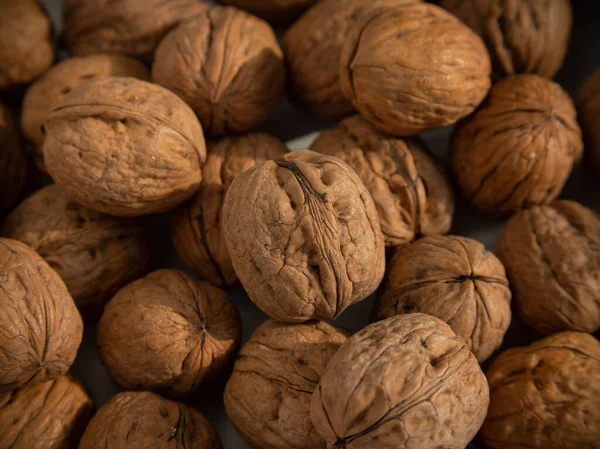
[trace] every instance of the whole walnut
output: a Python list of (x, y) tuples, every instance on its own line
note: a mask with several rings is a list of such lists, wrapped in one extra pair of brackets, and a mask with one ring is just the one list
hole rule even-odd
[(413, 2), (402, 7), (378, 9), (366, 15), (352, 30), (343, 47), (340, 68), (340, 79), (342, 92), (365, 118), (379, 129), (395, 135), (405, 136), (417, 134), (426, 130), (450, 125), (473, 112), (485, 97), (490, 87), (491, 62), (482, 39), (448, 12), (434, 5), (423, 2)]
[(214, 379), (229, 367), (237, 351), (241, 337), (241, 322), (237, 309), (224, 292), (206, 282), (197, 282), (178, 270), (164, 269), (152, 273), (120, 290), (106, 306), (98, 326), (97, 343), (101, 358), (116, 381), (126, 389), (142, 389), (156, 391), (171, 397), (182, 397), (196, 390), (201, 384)]
[(139, 220), (113, 217), (99, 213), (71, 201), (57, 185), (51, 185), (41, 189), (22, 202), (5, 220), (1, 229), (3, 236), (24, 242), (34, 249), (62, 278), (82, 315), (93, 318), (98, 317), (104, 305), (119, 288), (148, 272), (150, 261), (150, 251), (145, 229)]
[(289, 154), (275, 161), (264, 162), (245, 172), (233, 181), (226, 194), (223, 210), (223, 231), (236, 274), (253, 302), (274, 319), (286, 322), (300, 322), (312, 319), (327, 320), (335, 318), (346, 308), (370, 295), (380, 283), (385, 270), (385, 249), (377, 212), (369, 193), (356, 173), (341, 160), (309, 151), (297, 151)]
[(600, 396), (600, 342), (588, 334), (576, 332), (564, 332), (547, 337), (528, 346), (508, 350), (499, 356), (487, 372), (490, 389), (490, 405), (487, 417), (479, 434), (481, 440), (489, 449), (518, 449), (526, 447), (536, 449), (556, 448), (565, 449), (600, 449), (600, 408), (597, 401)]
[(591, 75), (587, 77), (579, 92), (579, 114), (586, 144), (585, 147), (587, 160), (589, 164), (596, 172), (600, 172), (600, 66)]
[(149, 448), (162, 449), (221, 449), (221, 444), (215, 430), (208, 420), (199, 412), (181, 402), (170, 401), (150, 392), (123, 392), (118, 394), (102, 407), (98, 411), (92, 419), (83, 436), (78, 449), (145, 449)]
[(201, 167), (207, 157), (202, 129), (193, 113), (184, 102), (171, 92), (159, 86), (133, 78), (99, 77), (81, 84), (73, 89), (52, 111), (45, 122), (44, 158), (47, 170), (54, 180), (71, 198), (88, 207), (107, 214), (119, 216), (136, 216), (164, 211), (186, 200), (199, 188), (201, 180)]
[(549, 205), (537, 206), (520, 212), (512, 217), (503, 228), (497, 244), (498, 257), (504, 262), (515, 296), (517, 309), (525, 322), (542, 334), (549, 334), (564, 330), (582, 331), (592, 333), (600, 330), (600, 215), (573, 201), (559, 200)]
[(583, 147), (575, 109), (567, 93), (551, 81), (536, 75), (518, 75), (504, 80), (494, 85), (486, 102), (479, 110), (456, 127), (451, 142), (451, 155), (453, 171), (457, 182), (467, 199), (477, 207), (487, 212), (507, 214), (531, 206), (550, 202), (559, 195), (575, 163), (580, 159)]
[(250, 12), (267, 20), (279, 22), (288, 22), (293, 21), (299, 17), (312, 5), (318, 2), (318, 0), (262, 0), (258, 1), (254, 0), (220, 0), (225, 4), (233, 6)]
[(312, 145), (311, 150), (339, 158), (352, 167), (357, 173), (369, 191), (379, 214), (380, 222), (386, 245), (393, 246), (406, 244), (423, 235), (443, 234), (449, 232), (454, 211), (454, 202), (453, 193), (444, 170), (429, 153), (422, 141), (410, 138), (403, 140), (379, 131), (360, 116), (354, 116), (341, 122), (337, 128), (322, 132)]
[(385, 286), (372, 311), (372, 319), (376, 321), (407, 313), (423, 313), (437, 317), (447, 323), (457, 335), (463, 338), (478, 360), (482, 362), (499, 348), (511, 321), (511, 312), (510, 308), (511, 294), (504, 267), (500, 261), (479, 242), (458, 236), (433, 236), (423, 238), (397, 251), (390, 263)]
[(68, 373), (53, 380), (22, 388), (0, 396), (0, 449), (26, 449), (43, 447), (49, 449), (76, 449), (83, 433), (94, 412), (94, 405), (92, 399), (80, 382)]
[(475, 358), (462, 338), (456, 336), (450, 327), (437, 318), (422, 314), (408, 314), (394, 317), (372, 324), (351, 337), (330, 360), (312, 397), (311, 418), (316, 429), (326, 440), (328, 448), (366, 449), (439, 449), (464, 449), (478, 431), (485, 417), (489, 401), (488, 383)]
[(173, 91), (195, 110), (206, 133), (210, 135), (220, 135), (245, 132), (259, 124), (281, 102), (285, 89), (285, 69), (283, 55), (273, 31), (267, 23), (249, 14), (234, 8), (215, 7), (196, 18), (180, 25), (165, 37), (157, 49), (152, 70), (152, 77), (155, 82)]
[(73, 362), (82, 339), (83, 325), (80, 315), (65, 285), (56, 272), (49, 267), (47, 263), (28, 246), (15, 240), (0, 238), (0, 330), (0, 394), (46, 381), (52, 380), (66, 373)]
[(29, 170), (29, 163), (23, 147), (22, 139), (16, 122), (8, 109), (4, 105), (0, 104), (0, 217), (11, 208), (17, 200), (23, 191), (27, 182)]
[(226, 286), (236, 283), (237, 279), (221, 228), (222, 206), (226, 191), (233, 180), (243, 172), (259, 163), (284, 156), (287, 152), (287, 148), (281, 140), (264, 133), (255, 133), (236, 137), (227, 137), (208, 145), (207, 161), (203, 168), (203, 185), (198, 193), (186, 204), (177, 210), (173, 218), (173, 243), (182, 260), (201, 277), (218, 286)]

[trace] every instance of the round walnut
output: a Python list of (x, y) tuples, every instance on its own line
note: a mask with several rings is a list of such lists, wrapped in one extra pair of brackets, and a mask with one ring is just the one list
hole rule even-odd
[(497, 253), (505, 266), (514, 291), (517, 308), (525, 322), (542, 334), (549, 334), (564, 330), (572, 330), (592, 333), (600, 330), (600, 215), (573, 201), (560, 200), (548, 205), (534, 207), (520, 212), (512, 217), (504, 227), (497, 244)]
[(453, 171), (457, 182), (467, 199), (477, 207), (487, 212), (508, 214), (533, 205), (551, 202), (559, 195), (575, 163), (580, 159), (582, 151), (581, 132), (576, 120), (576, 112), (570, 98), (557, 84), (536, 75), (518, 75), (504, 80), (494, 85), (486, 102), (477, 112), (456, 127), (451, 142), (451, 155)]
[(249, 14), (234, 8), (216, 7), (207, 11), (194, 20), (182, 24), (170, 33), (161, 43), (156, 52), (152, 73), (153, 80), (174, 92), (193, 108), (207, 134), (218, 135), (245, 132), (259, 124), (281, 102), (285, 88), (285, 70), (283, 55), (273, 31), (267, 23)]
[(349, 336), (346, 332), (323, 322), (311, 322), (293, 325), (268, 320), (258, 327), (248, 342), (242, 347), (232, 375), (226, 387), (224, 398), (226, 410), (229, 419), (247, 441), (255, 448), (268, 449), (326, 449), (326, 444), (314, 428), (310, 420), (310, 404), (312, 394), (328, 361)]
[(0, 104), (0, 217), (11, 208), (24, 190), (27, 181), (29, 169), (29, 165), (18, 126), (10, 112), (4, 105)]
[(579, 98), (579, 103), (580, 117), (586, 143), (586, 156), (590, 165), (596, 172), (600, 172), (600, 68), (587, 77), (580, 91)]
[(276, 161), (267, 161), (247, 171), (234, 180), (227, 192), (223, 208), (223, 231), (235, 271), (252, 301), (274, 319), (287, 322), (300, 322), (312, 319), (329, 320), (339, 315), (346, 307), (363, 299), (372, 293), (380, 283), (385, 269), (385, 250), (377, 212), (369, 193), (356, 173), (341, 160), (309, 151), (292, 152)]
[(15, 240), (0, 238), (0, 330), (0, 394), (19, 388), (54, 379), (66, 373), (73, 362), (82, 339), (83, 325), (80, 315), (65, 285), (56, 272), (49, 267), (47, 263), (28, 246)]
[(190, 202), (180, 208), (173, 216), (173, 243), (179, 255), (188, 266), (203, 279), (205, 279), (218, 286), (227, 286), (236, 283), (237, 279), (221, 228), (222, 206), (226, 192), (233, 180), (243, 172), (259, 163), (284, 156), (287, 152), (287, 148), (281, 140), (264, 133), (255, 133), (236, 137), (227, 137), (209, 145), (207, 160), (203, 168), (203, 186)]
[(490, 389), (490, 405), (487, 417), (479, 434), (481, 441), (490, 449), (550, 448), (573, 449), (587, 448), (594, 449), (599, 448), (600, 420), (600, 408), (597, 401), (600, 396), (600, 342), (589, 334), (574, 332), (563, 332), (540, 340), (527, 347), (522, 347), (509, 350), (499, 356), (487, 372)]
[(293, 21), (302, 15), (303, 12), (319, 0), (263, 0), (259, 1), (253, 0), (220, 0), (225, 4), (243, 9), (267, 20), (279, 22), (288, 22)]
[(106, 306), (98, 327), (97, 343), (102, 360), (118, 383), (127, 389), (142, 389), (156, 391), (172, 397), (181, 397), (193, 392), (202, 384), (212, 380), (228, 368), (233, 360), (241, 338), (241, 322), (236, 308), (223, 291), (205, 282), (197, 282), (178, 270), (167, 269), (154, 272), (120, 290)]
[(481, 39), (452, 15), (437, 6), (422, 2), (415, 2), (400, 8), (383, 8), (366, 15), (362, 21), (353, 28), (343, 47), (340, 68), (341, 90), (359, 112), (379, 129), (400, 136), (414, 135), (426, 130), (450, 125), (473, 112), (486, 96), (491, 84), (490, 76), (491, 66), (489, 56)]
[(94, 412), (94, 405), (92, 399), (79, 381), (69, 375), (63, 375), (51, 381), (41, 383), (13, 391), (0, 396), (0, 448), (25, 449), (41, 447), (49, 449), (76, 449), (79, 441), (86, 427)]
[(98, 77), (76, 87), (53, 109), (45, 123), (44, 159), (48, 172), (69, 197), (86, 206), (107, 214), (119, 216), (138, 216), (167, 210), (189, 198), (201, 185), (201, 166), (207, 156), (202, 129), (192, 111), (175, 95), (162, 87), (132, 78)]
[(386, 245), (393, 246), (406, 244), (423, 235), (443, 234), (449, 232), (454, 211), (454, 202), (453, 193), (444, 170), (429, 153), (422, 141), (415, 139), (400, 139), (379, 131), (360, 116), (354, 116), (341, 122), (337, 128), (323, 132), (311, 146), (311, 150), (339, 158), (352, 167), (359, 176), (369, 191), (379, 214), (380, 222)]
[(369, 449), (412, 449), (464, 449), (475, 435), (485, 418), (489, 401), (488, 384), (475, 358), (462, 338), (456, 336), (449, 326), (438, 319), (424, 314), (410, 314), (398, 316), (370, 325), (351, 337), (330, 360), (312, 397), (311, 408), (311, 419), (318, 432), (325, 438), (328, 448)]
[(50, 185), (36, 192), (20, 204), (5, 220), (2, 227), (2, 235), (28, 244), (61, 276), (81, 313), (86, 317), (98, 317), (104, 305), (121, 287), (145, 274), (149, 269), (150, 251), (144, 227), (138, 220), (107, 216), (82, 206), (70, 200), (58, 186)]

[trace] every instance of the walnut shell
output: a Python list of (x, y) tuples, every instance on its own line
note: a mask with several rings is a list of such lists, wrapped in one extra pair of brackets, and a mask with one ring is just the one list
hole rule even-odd
[(0, 238), (0, 330), (0, 394), (19, 388), (54, 379), (66, 373), (73, 362), (82, 339), (83, 325), (80, 315), (65, 285), (56, 272), (49, 267), (47, 263), (28, 246), (15, 240)]
[(203, 168), (203, 185), (198, 193), (188, 203), (177, 210), (173, 217), (173, 243), (179, 255), (187, 265), (202, 278), (218, 286), (227, 286), (238, 282), (227, 248), (224, 235), (221, 229), (222, 207), (226, 191), (233, 180), (242, 173), (257, 164), (265, 161), (279, 158), (287, 153), (287, 148), (281, 140), (264, 133), (255, 133), (236, 137), (226, 137), (209, 145), (207, 160)]
[(343, 46), (340, 69), (340, 79), (342, 92), (365, 118), (379, 129), (395, 135), (408, 136), (430, 129), (450, 125), (473, 112), (485, 97), (490, 87), (491, 62), (482, 39), (453, 16), (437, 6), (422, 2), (413, 2), (401, 8), (383, 8), (366, 15), (359, 25), (355, 26)]
[(377, 288), (384, 274), (385, 252), (377, 211), (367, 190), (354, 171), (341, 160), (309, 151), (292, 152), (276, 161), (264, 162), (245, 172), (234, 180), (226, 194), (223, 210), (223, 230), (235, 272), (253, 302), (272, 318), (287, 322), (299, 322), (311, 319), (329, 320), (337, 316), (347, 307), (365, 298)]
[(581, 88), (579, 95), (579, 101), (580, 119), (586, 143), (585, 147), (587, 160), (589, 164), (596, 172), (600, 172), (600, 66), (591, 75), (587, 77)]
[(45, 123), (44, 157), (47, 170), (54, 180), (71, 198), (88, 207), (107, 214), (121, 216), (135, 216), (164, 211), (186, 200), (199, 188), (201, 180), (201, 166), (207, 156), (202, 129), (193, 113), (184, 102), (171, 92), (159, 86), (133, 78), (99, 77), (86, 82), (74, 88), (53, 110)]
[(5, 220), (2, 227), (2, 235), (29, 244), (61, 276), (82, 315), (94, 318), (99, 317), (104, 305), (119, 288), (143, 275), (148, 271), (150, 263), (150, 250), (145, 230), (140, 221), (107, 216), (82, 206), (70, 200), (58, 186), (50, 185), (36, 192), (20, 204)]
[(540, 340), (529, 346), (511, 349), (501, 354), (487, 372), (490, 389), (490, 405), (487, 417), (480, 432), (481, 441), (490, 449), (547, 448), (576, 449), (600, 449), (600, 408), (597, 401), (600, 396), (600, 343), (591, 335), (575, 332), (563, 332)]
[(447, 233), (451, 226), (454, 209), (453, 193), (443, 167), (436, 162), (426, 148), (424, 142), (414, 139), (403, 140), (379, 131), (360, 116), (354, 116), (341, 122), (337, 128), (322, 132), (312, 145), (311, 150), (339, 158), (352, 167), (357, 173), (371, 194), (379, 215), (382, 232), (387, 246), (404, 245), (421, 236)]
[(485, 417), (489, 401), (488, 384), (475, 358), (461, 337), (456, 336), (449, 326), (438, 319), (424, 314), (411, 314), (398, 316), (372, 324), (351, 337), (330, 360), (312, 397), (311, 418), (316, 429), (326, 440), (328, 448), (364, 449), (438, 449), (463, 449), (477, 432)]
[(456, 127), (451, 142), (451, 155), (453, 171), (457, 182), (467, 199), (477, 207), (487, 212), (508, 214), (527, 207), (550, 202), (559, 195), (575, 163), (580, 159), (582, 151), (581, 132), (576, 120), (576, 111), (567, 93), (551, 81), (536, 75), (518, 75), (504, 80), (494, 85), (486, 102), (477, 112)]
[(0, 217), (11, 208), (24, 190), (27, 182), (29, 170), (29, 163), (23, 147), (22, 139), (16, 122), (8, 109), (4, 105), (0, 104)]
[(318, 0), (262, 0), (258, 1), (254, 0), (221, 0), (222, 3), (248, 11), (266, 20), (281, 22), (289, 22), (294, 20), (301, 16), (303, 12), (307, 10), (312, 5), (318, 2)]
[(525, 322), (542, 334), (549, 334), (564, 330), (582, 331), (591, 333), (600, 330), (600, 215), (573, 201), (560, 200), (548, 205), (534, 207), (520, 212), (512, 217), (503, 228), (497, 244), (497, 254), (505, 265), (515, 296), (517, 309)]
[(264, 120), (282, 100), (285, 88), (285, 69), (282, 52), (273, 31), (267, 23), (249, 14), (234, 8), (214, 7), (195, 19), (182, 24), (166, 36), (157, 49), (152, 70), (152, 77), (155, 82), (173, 91), (195, 110), (206, 133), (210, 135), (222, 135), (248, 131)]
[(76, 449), (83, 433), (94, 412), (93, 400), (80, 382), (69, 374), (41, 383), (6, 393), (0, 397), (0, 448), (25, 449), (42, 447), (46, 449)]
[(310, 406), (311, 396), (330, 358), (349, 337), (346, 332), (324, 322), (311, 322), (293, 325), (268, 320), (257, 328), (248, 342), (242, 347), (232, 375), (225, 390), (224, 398), (226, 411), (229, 419), (247, 441), (255, 448), (268, 449), (325, 449), (325, 442), (317, 433), (310, 420)]

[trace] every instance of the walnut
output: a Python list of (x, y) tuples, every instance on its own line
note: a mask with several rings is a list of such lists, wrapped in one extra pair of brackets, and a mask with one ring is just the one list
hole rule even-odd
[(313, 322), (291, 325), (268, 320), (257, 328), (250, 339), (242, 348), (226, 388), (224, 398), (227, 415), (233, 424), (247, 441), (255, 448), (270, 449), (325, 449), (325, 442), (315, 430), (310, 420), (310, 406), (311, 396), (330, 358), (348, 338), (348, 333), (323, 322)]
[(22, 139), (17, 124), (7, 108), (0, 103), (0, 217), (11, 208), (24, 190), (27, 182), (29, 170), (29, 163), (23, 147)]
[(379, 215), (382, 230), (386, 245), (393, 246), (406, 244), (423, 235), (431, 235), (447, 233), (450, 228), (454, 211), (454, 202), (453, 193), (444, 170), (429, 153), (423, 142), (417, 139), (400, 139), (379, 131), (360, 116), (354, 116), (341, 122), (337, 128), (323, 132), (311, 146), (311, 150), (340, 158), (355, 170), (371, 194)]
[(579, 95), (579, 102), (580, 117), (586, 143), (586, 156), (590, 165), (596, 172), (600, 172), (600, 66), (591, 75), (587, 77), (581, 88)]
[(0, 238), (0, 330), (0, 394), (19, 388), (54, 379), (66, 373), (73, 362), (82, 339), (83, 323), (75, 305), (65, 285), (56, 272), (49, 267), (47, 263), (28, 246), (15, 240)]
[(209, 145), (207, 160), (203, 168), (203, 186), (191, 201), (177, 210), (173, 218), (173, 243), (182, 260), (201, 277), (218, 286), (233, 285), (237, 280), (221, 229), (221, 214), (225, 193), (232, 181), (243, 172), (261, 162), (278, 158), (287, 153), (287, 148), (281, 140), (264, 133), (255, 133), (237, 137), (226, 137)]
[(0, 396), (0, 448), (9, 448), (20, 449), (43, 447), (49, 449), (76, 449), (80, 438), (93, 414), (94, 406), (92, 399), (78, 380), (68, 374), (53, 380), (22, 388)]
[(591, 335), (575, 332), (563, 332), (540, 340), (529, 346), (511, 349), (501, 354), (487, 372), (490, 389), (490, 405), (487, 417), (480, 432), (481, 441), (490, 449), (544, 448), (578, 449), (583, 448), (596, 449), (600, 448), (600, 408), (597, 401), (600, 396), (600, 343)]
[(222, 3), (246, 10), (264, 19), (279, 22), (288, 22), (293, 21), (302, 15), (302, 13), (312, 5), (318, 2), (318, 0), (263, 0), (259, 1), (253, 0), (221, 0)]
[(538, 204), (551, 202), (561, 191), (574, 165), (581, 158), (582, 148), (581, 133), (576, 120), (576, 113), (571, 99), (557, 84), (536, 75), (518, 75), (504, 80), (494, 85), (486, 102), (477, 112), (456, 127), (451, 142), (451, 155), (453, 171), (457, 182), (467, 199), (480, 209), (493, 213), (509, 213)]
[(383, 8), (370, 13), (352, 30), (343, 47), (340, 68), (340, 79), (342, 92), (366, 119), (380, 129), (392, 134), (404, 136), (417, 134), (423, 131), (452, 124), (472, 113), (485, 97), (490, 87), (491, 63), (483, 42), (478, 36), (456, 18), (439, 7), (423, 2), (414, 2), (400, 8)]
[(252, 301), (274, 319), (289, 322), (299, 322), (311, 319), (329, 320), (339, 315), (346, 307), (365, 298), (375, 290), (383, 277), (385, 261), (384, 243), (377, 212), (370, 195), (356, 173), (341, 160), (309, 151), (292, 152), (276, 161), (264, 162), (247, 171), (234, 180), (225, 197), (222, 226), (235, 271)]
[(285, 70), (283, 55), (273, 31), (267, 23), (249, 14), (234, 8), (214, 7), (195, 19), (182, 24), (166, 36), (157, 49), (152, 70), (152, 77), (155, 82), (173, 91), (189, 104), (196, 113), (207, 134), (218, 135), (245, 132), (259, 124), (281, 102), (285, 88)]
[(50, 185), (36, 192), (20, 204), (5, 220), (2, 227), (2, 235), (29, 244), (61, 276), (81, 313), (86, 317), (98, 317), (104, 305), (119, 288), (148, 272), (150, 261), (150, 250), (144, 227), (138, 220), (107, 216), (82, 206), (70, 200), (58, 186)]
[(100, 77), (86, 82), (74, 88), (53, 110), (45, 123), (44, 157), (47, 170), (54, 180), (71, 198), (88, 207), (107, 214), (121, 216), (143, 215), (166, 210), (186, 200), (199, 188), (201, 180), (201, 168), (206, 156), (205, 144), (201, 127), (193, 113), (177, 96), (162, 87), (132, 78)]
[(366, 449), (374, 448), (383, 449), (433, 448), (463, 449), (477, 432), (485, 417), (489, 400), (487, 382), (475, 358), (462, 338), (456, 336), (449, 326), (438, 319), (424, 314), (408, 314), (394, 317), (372, 324), (351, 337), (330, 360), (312, 397), (311, 406), (311, 419), (316, 429), (326, 440), (328, 448)]
[(497, 244), (497, 254), (505, 265), (515, 296), (517, 309), (526, 323), (542, 334), (549, 334), (564, 330), (582, 331), (591, 333), (600, 330), (600, 215), (573, 201), (560, 200), (548, 205), (532, 207), (513, 216), (504, 227)]

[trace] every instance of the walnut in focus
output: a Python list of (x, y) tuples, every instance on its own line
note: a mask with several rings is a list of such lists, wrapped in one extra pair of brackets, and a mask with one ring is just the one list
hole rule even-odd
[(164, 211), (186, 200), (199, 188), (201, 180), (201, 166), (207, 156), (202, 129), (193, 113), (185, 103), (170, 91), (154, 84), (132, 78), (98, 77), (75, 87), (52, 111), (45, 123), (44, 158), (47, 170), (57, 184), (74, 200), (97, 211), (116, 216), (136, 216)]
[(222, 3), (248, 11), (266, 20), (277, 22), (286, 23), (291, 22), (300, 17), (304, 11), (320, 0), (262, 0), (258, 1), (254, 0), (221, 0)]
[(309, 151), (295, 151), (277, 160), (264, 162), (245, 172), (233, 181), (226, 194), (223, 210), (223, 231), (236, 274), (253, 302), (274, 319), (286, 322), (300, 322), (312, 319), (327, 320), (335, 318), (347, 307), (365, 298), (377, 288), (384, 274), (385, 259), (384, 242), (380, 228), (378, 214), (368, 191), (356, 173), (341, 160)]
[(24, 149), (22, 140), (18, 126), (7, 107), (0, 103), (0, 217), (11, 208), (17, 200), (25, 188), (29, 172), (29, 163)]
[(267, 23), (243, 11), (226, 7), (214, 7), (195, 19), (182, 24), (166, 36), (157, 49), (152, 70), (152, 77), (155, 82), (173, 91), (195, 110), (206, 133), (210, 135), (232, 134), (248, 131), (264, 120), (282, 100), (285, 88), (285, 70), (282, 52), (273, 31)]
[(224, 398), (226, 410), (229, 419), (244, 438), (255, 448), (268, 449), (325, 449), (325, 442), (317, 433), (310, 420), (310, 408), (311, 396), (330, 358), (349, 337), (346, 332), (324, 322), (313, 322), (291, 325), (268, 320), (257, 328), (248, 342), (242, 347), (232, 375), (226, 387)]
[(349, 338), (330, 360), (312, 397), (311, 408), (311, 422), (327, 443), (327, 448), (368, 449), (432, 449), (437, 448), (464, 449), (479, 429), (485, 417), (489, 401), (488, 383), (475, 358), (462, 338), (456, 336), (449, 326), (438, 319), (424, 314), (410, 314), (393, 317), (370, 325)]
[(536, 75), (518, 75), (504, 80), (493, 86), (486, 102), (477, 112), (462, 122), (455, 128), (451, 143), (451, 153), (452, 165), (456, 181), (468, 200), (477, 207), (487, 212), (508, 214), (527, 207), (550, 202), (559, 195), (574, 165), (581, 157), (583, 146), (574, 106), (567, 93), (551, 81)]
[(337, 128), (322, 132), (312, 145), (311, 150), (339, 158), (354, 169), (370, 192), (378, 212), (382, 231), (386, 245), (393, 246), (406, 244), (423, 235), (443, 234), (449, 232), (454, 211), (454, 202), (453, 193), (443, 167), (437, 163), (427, 150), (423, 141), (410, 138), (403, 140), (379, 131), (360, 116), (354, 116), (341, 122)]
[(177, 210), (173, 218), (173, 243), (182, 260), (203, 279), (207, 280), (218, 286), (233, 285), (237, 280), (221, 227), (222, 209), (225, 193), (233, 180), (243, 172), (259, 163), (284, 156), (287, 152), (287, 148), (281, 140), (264, 133), (255, 133), (236, 137), (226, 137), (209, 145), (206, 163), (203, 168), (203, 184), (199, 192), (186, 204)]
[(579, 114), (582, 127), (584, 133), (586, 157), (589, 164), (596, 172), (600, 172), (600, 68), (597, 68), (591, 75), (587, 77), (579, 92), (579, 100), (578, 102), (580, 114)]

